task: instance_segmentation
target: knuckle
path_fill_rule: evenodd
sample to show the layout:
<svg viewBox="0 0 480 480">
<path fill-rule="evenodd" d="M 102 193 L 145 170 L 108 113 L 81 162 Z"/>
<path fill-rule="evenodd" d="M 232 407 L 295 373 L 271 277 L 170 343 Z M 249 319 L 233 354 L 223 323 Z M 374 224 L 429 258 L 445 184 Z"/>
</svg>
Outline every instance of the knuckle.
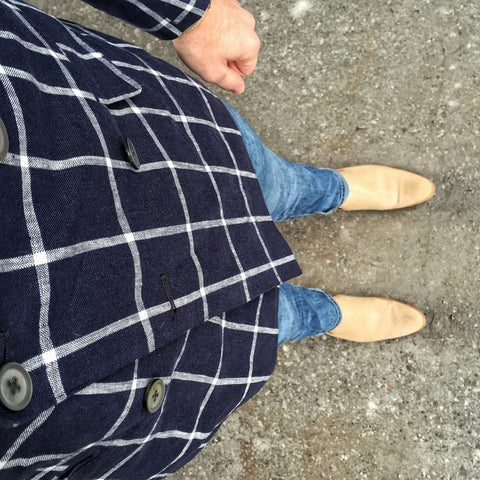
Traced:
<svg viewBox="0 0 480 480">
<path fill-rule="evenodd" d="M 253 14 L 247 10 L 244 10 L 245 13 L 244 14 L 245 19 L 248 25 L 253 29 L 255 28 L 256 22 L 255 18 Z"/>
<path fill-rule="evenodd" d="M 252 39 L 252 47 L 257 53 L 260 49 L 261 45 L 261 41 L 258 35 L 255 34 L 253 38 Z"/>
<path fill-rule="evenodd" d="M 260 51 L 261 43 L 260 38 L 253 31 L 253 34 L 248 36 L 249 37 L 245 37 L 244 42 L 245 47 L 248 51 L 258 53 L 259 49 Z"/>
</svg>

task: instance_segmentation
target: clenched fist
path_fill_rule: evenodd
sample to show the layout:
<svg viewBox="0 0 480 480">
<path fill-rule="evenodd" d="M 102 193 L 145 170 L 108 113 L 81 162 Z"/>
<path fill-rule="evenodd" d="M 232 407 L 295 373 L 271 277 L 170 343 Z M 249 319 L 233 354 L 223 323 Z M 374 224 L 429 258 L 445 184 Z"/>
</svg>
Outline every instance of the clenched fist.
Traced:
<svg viewBox="0 0 480 480">
<path fill-rule="evenodd" d="M 199 22 L 172 42 L 178 55 L 187 66 L 204 80 L 215 84 L 228 91 L 238 94 L 242 93 L 245 88 L 243 77 L 250 75 L 256 67 L 260 45 L 260 41 L 254 30 L 255 22 L 253 15 L 241 7 L 237 0 L 212 0 L 209 8 Z"/>
</svg>

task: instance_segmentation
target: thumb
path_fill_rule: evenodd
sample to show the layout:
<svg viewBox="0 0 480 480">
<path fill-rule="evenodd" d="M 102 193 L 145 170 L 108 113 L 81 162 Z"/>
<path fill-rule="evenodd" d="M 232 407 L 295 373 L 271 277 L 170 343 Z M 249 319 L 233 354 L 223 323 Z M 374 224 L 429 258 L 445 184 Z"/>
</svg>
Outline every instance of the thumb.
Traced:
<svg viewBox="0 0 480 480">
<path fill-rule="evenodd" d="M 228 91 L 238 94 L 243 93 L 245 88 L 245 84 L 243 79 L 235 64 L 232 62 L 227 64 L 223 67 L 221 72 L 216 81 L 214 81 L 218 86 Z"/>
</svg>

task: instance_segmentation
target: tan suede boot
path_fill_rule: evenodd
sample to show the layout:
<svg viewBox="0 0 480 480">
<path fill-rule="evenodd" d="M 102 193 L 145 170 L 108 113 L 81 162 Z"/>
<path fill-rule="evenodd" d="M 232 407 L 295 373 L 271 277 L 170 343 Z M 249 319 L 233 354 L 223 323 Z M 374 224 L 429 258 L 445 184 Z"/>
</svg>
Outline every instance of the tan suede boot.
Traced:
<svg viewBox="0 0 480 480">
<path fill-rule="evenodd" d="M 339 325 L 327 334 L 335 337 L 356 342 L 371 342 L 396 338 L 416 333 L 424 327 L 426 323 L 425 315 L 414 307 L 396 300 L 380 297 L 358 297 L 342 295 L 337 295 L 333 298 L 338 304 L 342 314 L 342 319 Z"/>
<path fill-rule="evenodd" d="M 418 205 L 428 200 L 434 195 L 435 189 L 434 185 L 429 179 L 408 171 L 380 165 L 365 165 L 339 169 L 338 171 L 345 179 L 349 187 L 349 195 L 339 208 L 346 211 L 369 210 L 393 210 Z"/>
</svg>

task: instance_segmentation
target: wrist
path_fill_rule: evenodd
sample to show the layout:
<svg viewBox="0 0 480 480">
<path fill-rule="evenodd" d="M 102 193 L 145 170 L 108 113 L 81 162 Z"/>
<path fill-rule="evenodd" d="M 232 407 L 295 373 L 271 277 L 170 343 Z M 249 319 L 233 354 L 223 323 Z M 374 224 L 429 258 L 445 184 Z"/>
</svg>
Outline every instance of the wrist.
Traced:
<svg viewBox="0 0 480 480">
<path fill-rule="evenodd" d="M 198 27 L 202 22 L 205 17 L 208 13 L 211 6 L 214 0 L 210 0 L 210 2 L 201 18 L 197 21 L 188 27 L 178 38 L 190 32 Z"/>
</svg>

